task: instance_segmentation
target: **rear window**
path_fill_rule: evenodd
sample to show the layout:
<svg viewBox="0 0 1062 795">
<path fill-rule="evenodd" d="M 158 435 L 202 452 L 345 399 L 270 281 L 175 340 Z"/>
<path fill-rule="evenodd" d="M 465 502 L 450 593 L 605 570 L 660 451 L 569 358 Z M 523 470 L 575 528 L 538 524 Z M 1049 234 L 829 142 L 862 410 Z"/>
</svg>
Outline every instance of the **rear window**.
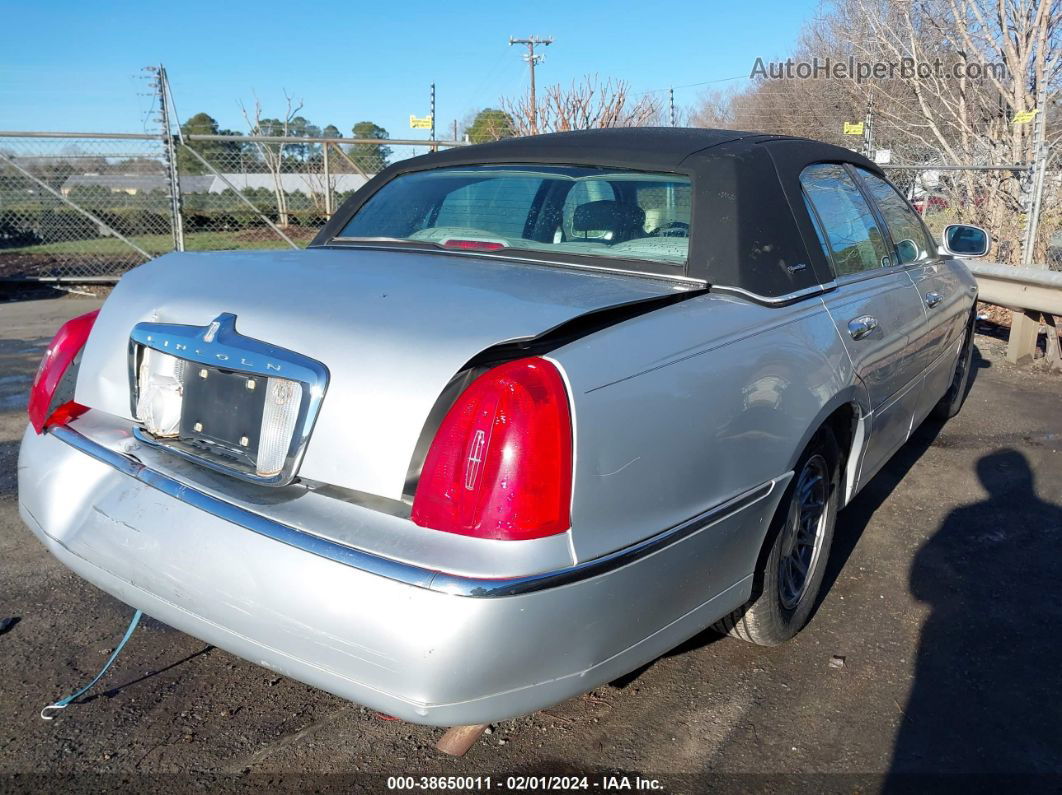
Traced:
<svg viewBox="0 0 1062 795">
<path fill-rule="evenodd" d="M 471 251 L 496 251 L 509 250 L 639 260 L 667 264 L 679 272 L 687 260 L 691 211 L 691 180 L 682 176 L 597 168 L 529 165 L 525 166 L 466 166 L 407 173 L 386 184 L 363 205 L 335 239 L 341 242 L 418 242 Z"/>
</svg>

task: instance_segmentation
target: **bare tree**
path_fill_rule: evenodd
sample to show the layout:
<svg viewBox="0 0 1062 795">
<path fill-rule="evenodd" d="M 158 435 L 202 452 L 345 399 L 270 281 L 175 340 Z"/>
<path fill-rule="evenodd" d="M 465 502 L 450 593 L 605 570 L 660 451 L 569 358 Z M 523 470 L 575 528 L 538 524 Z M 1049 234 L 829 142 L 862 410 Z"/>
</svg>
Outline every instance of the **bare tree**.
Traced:
<svg viewBox="0 0 1062 795">
<path fill-rule="evenodd" d="M 262 118 L 262 104 L 255 94 L 253 114 L 249 112 L 241 101 L 240 106 L 252 136 L 289 137 L 292 123 L 303 106 L 302 100 L 295 100 L 285 92 L 286 111 L 282 119 Z M 255 144 L 273 180 L 277 210 L 278 226 L 286 229 L 289 225 L 289 217 L 286 193 L 284 189 L 282 174 L 284 163 L 284 142 L 266 142 L 256 141 Z"/>
<path fill-rule="evenodd" d="M 925 163 L 930 174 L 933 164 L 952 163 L 991 167 L 1031 163 L 1033 124 L 1015 123 L 1021 113 L 1036 109 L 1038 88 L 1045 87 L 1049 101 L 1058 96 L 1062 74 L 1062 4 L 1057 0 L 833 0 L 804 31 L 792 60 L 875 63 L 896 65 L 884 75 L 863 81 L 851 79 L 761 79 L 731 96 L 706 95 L 695 117 L 704 125 L 722 118 L 730 127 L 813 137 L 856 148 L 863 140 L 842 134 L 843 122 L 873 117 L 874 147 L 891 149 L 904 163 Z M 1004 244 L 996 255 L 1005 260 L 1016 260 L 1028 198 L 1028 173 L 998 169 L 933 175 L 946 197 L 950 221 L 982 223 Z M 1055 132 L 1055 143 L 1062 143 L 1062 134 Z"/>
<path fill-rule="evenodd" d="M 1015 123 L 1025 111 L 1047 112 L 1037 106 L 1037 93 L 1042 86 L 1048 96 L 1057 95 L 1062 72 L 1062 7 L 1058 0 L 838 0 L 834 36 L 856 21 L 863 29 L 850 43 L 857 56 L 866 60 L 911 61 L 917 74 L 872 84 L 879 130 L 885 136 L 920 144 L 932 160 L 986 166 L 1030 163 L 1033 159 L 1033 124 Z M 1027 203 L 1028 178 L 1026 173 L 1000 170 L 988 172 L 963 171 L 952 179 L 950 203 L 959 219 L 988 225 L 1000 240 L 1020 240 Z M 1003 258 L 1017 259 L 1018 249 L 1013 245 Z"/>
<path fill-rule="evenodd" d="M 557 83 L 541 91 L 537 109 L 538 132 L 549 132 L 616 127 L 636 127 L 660 123 L 662 107 L 658 99 L 649 93 L 635 98 L 627 81 L 609 78 L 603 81 L 596 75 L 587 75 L 580 81 L 574 81 L 567 88 Z M 511 118 L 516 135 L 531 135 L 534 115 L 529 95 L 512 99 L 502 99 L 502 107 Z"/>
<path fill-rule="evenodd" d="M 689 124 L 694 127 L 715 128 L 731 128 L 735 126 L 734 109 L 734 100 L 738 92 L 714 89 L 703 93 L 697 105 L 689 111 Z"/>
<path fill-rule="evenodd" d="M 844 121 L 857 121 L 863 117 L 866 100 L 838 86 L 823 85 L 816 81 L 794 80 L 779 81 L 755 81 L 743 91 L 707 94 L 693 114 L 694 123 L 698 126 L 721 126 L 744 130 L 810 137 L 845 146 L 852 146 L 852 140 L 843 134 Z"/>
</svg>

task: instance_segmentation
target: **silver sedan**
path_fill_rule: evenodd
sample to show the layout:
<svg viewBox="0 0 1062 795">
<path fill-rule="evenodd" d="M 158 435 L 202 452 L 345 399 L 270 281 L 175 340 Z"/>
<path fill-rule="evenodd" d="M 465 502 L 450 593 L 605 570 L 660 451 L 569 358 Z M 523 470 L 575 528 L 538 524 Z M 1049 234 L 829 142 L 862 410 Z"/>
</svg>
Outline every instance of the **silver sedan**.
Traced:
<svg viewBox="0 0 1062 795">
<path fill-rule="evenodd" d="M 958 257 L 984 254 L 988 237 L 977 227 L 949 226 L 940 245 L 878 167 L 850 151 L 806 140 L 715 130 L 642 129 L 556 134 L 451 150 L 398 163 L 381 172 L 338 211 L 305 252 L 174 253 L 126 274 L 98 314 L 71 320 L 51 344 L 33 388 L 19 467 L 19 510 L 29 528 L 62 562 L 102 589 L 174 627 L 273 670 L 406 720 L 437 725 L 484 724 L 547 707 L 629 672 L 710 626 L 765 646 L 785 642 L 807 622 L 819 593 L 837 514 L 930 415 L 950 418 L 964 402 L 970 364 L 975 282 Z"/>
</svg>

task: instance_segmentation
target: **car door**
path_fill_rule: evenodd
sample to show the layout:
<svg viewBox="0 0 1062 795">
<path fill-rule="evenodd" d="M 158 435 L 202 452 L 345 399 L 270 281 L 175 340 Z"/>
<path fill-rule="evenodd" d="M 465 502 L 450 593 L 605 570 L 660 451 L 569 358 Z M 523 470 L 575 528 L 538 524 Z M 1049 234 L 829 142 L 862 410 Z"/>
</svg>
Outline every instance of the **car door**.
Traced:
<svg viewBox="0 0 1062 795">
<path fill-rule="evenodd" d="M 924 305 L 927 318 L 924 328 L 912 341 L 917 366 L 927 373 L 921 408 L 915 421 L 923 418 L 949 386 L 953 374 L 955 357 L 968 317 L 970 295 L 966 280 L 962 279 L 954 260 L 939 256 L 937 245 L 920 218 L 890 183 L 864 169 L 855 168 L 867 191 L 873 199 L 889 231 L 899 263 L 904 266 Z"/>
<path fill-rule="evenodd" d="M 896 264 L 893 250 L 871 207 L 851 172 L 842 164 L 822 163 L 809 166 L 800 174 L 806 202 L 835 275 L 837 288 L 822 297 L 851 358 L 856 373 L 867 389 L 872 410 L 869 420 L 870 436 L 865 447 L 860 480 L 868 479 L 908 438 L 921 395 L 921 369 L 917 364 L 913 342 L 926 322 L 920 296 L 904 268 Z"/>
</svg>

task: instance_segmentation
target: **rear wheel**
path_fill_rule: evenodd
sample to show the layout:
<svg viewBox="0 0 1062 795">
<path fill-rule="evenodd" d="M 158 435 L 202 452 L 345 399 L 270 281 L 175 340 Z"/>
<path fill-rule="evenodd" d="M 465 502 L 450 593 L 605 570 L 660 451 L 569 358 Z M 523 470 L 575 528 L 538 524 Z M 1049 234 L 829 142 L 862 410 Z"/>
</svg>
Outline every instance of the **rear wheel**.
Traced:
<svg viewBox="0 0 1062 795">
<path fill-rule="evenodd" d="M 939 420 L 947 420 L 958 414 L 968 393 L 970 374 L 972 367 L 973 340 L 976 317 L 975 312 L 971 317 L 966 327 L 953 374 L 953 378 L 948 390 L 938 403 L 934 407 L 931 412 L 932 417 Z"/>
<path fill-rule="evenodd" d="M 778 508 L 766 541 L 751 600 L 715 625 L 717 630 L 760 645 L 773 646 L 790 639 L 807 623 L 820 589 L 831 544 L 839 501 L 840 451 L 834 433 L 825 427 L 814 438 L 797 463 L 794 476 Z"/>
</svg>

